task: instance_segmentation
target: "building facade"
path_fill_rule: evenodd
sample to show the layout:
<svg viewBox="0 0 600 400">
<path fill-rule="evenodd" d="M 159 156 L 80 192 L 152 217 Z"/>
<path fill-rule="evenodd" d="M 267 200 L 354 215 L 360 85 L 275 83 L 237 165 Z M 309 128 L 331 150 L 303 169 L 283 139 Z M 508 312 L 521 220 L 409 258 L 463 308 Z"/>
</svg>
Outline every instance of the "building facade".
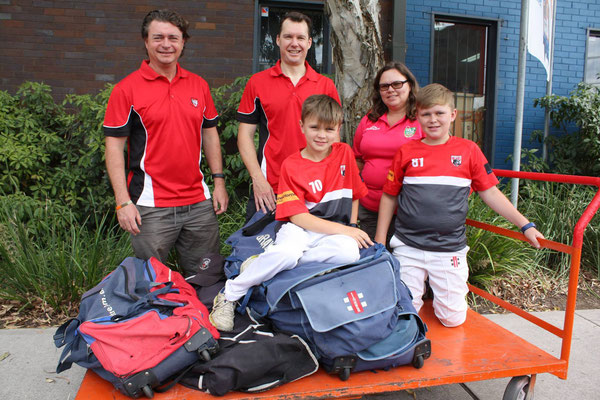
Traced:
<svg viewBox="0 0 600 400">
<path fill-rule="evenodd" d="M 290 9 L 305 11 L 315 22 L 315 41 L 308 59 L 318 71 L 332 73 L 328 22 L 323 11 L 323 1 L 215 0 L 211 1 L 97 0 L 0 0 L 0 37 L 4 38 L 3 61 L 0 71 L 1 89 L 14 93 L 23 81 L 42 81 L 51 85 L 58 100 L 70 93 L 94 93 L 109 83 L 116 83 L 138 67 L 145 54 L 140 34 L 140 24 L 146 12 L 158 8 L 169 8 L 179 11 L 190 21 L 191 40 L 186 44 L 182 65 L 205 78 L 212 87 L 228 83 L 238 76 L 247 75 L 270 66 L 279 56 L 274 42 L 280 15 Z M 458 2 L 445 2 L 438 0 L 381 0 L 381 28 L 386 60 L 403 60 L 414 73 L 422 86 L 432 82 L 444 83 L 455 92 L 460 119 L 454 126 L 454 133 L 477 141 L 496 168 L 511 167 L 506 160 L 513 149 L 521 1 L 515 0 L 465 0 Z M 553 86 L 553 94 L 566 95 L 582 80 L 597 82 L 600 69 L 600 3 L 596 0 L 557 1 Z M 535 130 L 543 129 L 543 109 L 533 107 L 533 100 L 546 94 L 546 73 L 540 62 L 528 54 L 527 63 L 523 136 L 523 146 L 531 148 L 530 135 Z"/>
<path fill-rule="evenodd" d="M 402 32 L 405 38 L 405 62 L 415 74 L 422 85 L 433 82 L 448 84 L 457 95 L 457 108 L 466 114 L 462 124 L 455 126 L 455 133 L 463 132 L 479 143 L 495 168 L 510 168 L 511 164 L 505 160 L 513 151 L 516 102 L 521 0 L 467 0 L 449 3 L 437 0 L 404 0 L 395 2 L 395 6 L 404 10 L 406 20 L 395 21 L 396 32 Z M 594 0 L 558 1 L 555 22 L 555 43 L 552 92 L 566 97 L 582 80 L 597 83 L 600 70 L 600 2 Z M 528 54 L 527 59 L 522 143 L 524 147 L 537 147 L 529 141 L 533 130 L 544 130 L 544 110 L 532 107 L 535 99 L 546 95 L 546 72 L 540 61 Z M 544 29 L 541 23 L 536 29 Z"/>
</svg>

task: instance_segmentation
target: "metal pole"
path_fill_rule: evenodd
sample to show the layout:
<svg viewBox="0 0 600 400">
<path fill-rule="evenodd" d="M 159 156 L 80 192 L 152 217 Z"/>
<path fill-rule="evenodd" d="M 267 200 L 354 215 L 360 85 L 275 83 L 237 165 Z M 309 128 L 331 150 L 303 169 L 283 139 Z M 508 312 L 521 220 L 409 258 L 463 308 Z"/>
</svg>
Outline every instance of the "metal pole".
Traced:
<svg viewBox="0 0 600 400">
<path fill-rule="evenodd" d="M 407 49 L 406 38 L 406 0 L 394 0 L 393 5 L 393 25 L 392 29 L 393 33 L 392 56 L 392 60 L 399 61 L 404 63 L 405 61 Z"/>
<path fill-rule="evenodd" d="M 546 96 L 550 96 L 552 94 L 553 76 L 553 64 L 554 52 L 555 32 L 556 18 L 557 0 L 553 0 L 552 4 L 553 6 L 553 15 L 551 33 L 552 31 L 552 40 L 550 45 L 549 72 L 549 78 L 547 82 L 546 92 Z M 543 134 L 542 159 L 547 162 L 547 147 L 546 140 L 549 134 L 550 118 L 550 114 L 549 110 L 545 109 L 544 131 Z"/>
<path fill-rule="evenodd" d="M 514 137 L 513 160 L 513 164 L 512 168 L 515 172 L 520 170 L 522 138 L 523 115 L 525 86 L 527 49 L 528 31 L 529 0 L 522 0 L 521 5 L 520 37 L 519 46 L 518 70 L 517 85 L 516 108 Z M 519 179 L 514 177 L 511 181 L 511 203 L 517 208 L 519 187 Z"/>
</svg>

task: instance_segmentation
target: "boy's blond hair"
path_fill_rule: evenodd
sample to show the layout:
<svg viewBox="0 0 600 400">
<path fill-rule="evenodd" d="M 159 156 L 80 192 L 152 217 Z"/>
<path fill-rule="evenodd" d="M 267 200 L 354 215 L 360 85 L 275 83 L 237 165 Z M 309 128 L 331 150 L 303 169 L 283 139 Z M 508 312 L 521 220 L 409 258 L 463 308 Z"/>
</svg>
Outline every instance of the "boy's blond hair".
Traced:
<svg viewBox="0 0 600 400">
<path fill-rule="evenodd" d="M 433 107 L 437 105 L 444 105 L 450 107 L 453 111 L 455 108 L 454 93 L 441 84 L 434 83 L 426 86 L 420 89 L 416 96 L 416 108 L 425 108 L 425 109 Z"/>
<path fill-rule="evenodd" d="M 343 114 L 341 106 L 334 99 L 327 95 L 320 94 L 318 95 L 311 95 L 305 100 L 302 107 L 301 117 L 302 123 L 308 118 L 316 118 L 319 124 L 322 124 L 328 126 L 332 126 L 341 124 L 343 119 Z"/>
</svg>

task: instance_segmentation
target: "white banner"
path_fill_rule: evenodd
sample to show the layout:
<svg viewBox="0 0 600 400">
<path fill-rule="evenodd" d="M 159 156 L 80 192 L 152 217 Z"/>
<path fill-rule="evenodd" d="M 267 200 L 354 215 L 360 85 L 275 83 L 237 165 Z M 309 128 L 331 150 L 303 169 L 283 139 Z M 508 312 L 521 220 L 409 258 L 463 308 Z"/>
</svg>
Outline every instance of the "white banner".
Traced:
<svg viewBox="0 0 600 400">
<path fill-rule="evenodd" d="M 555 0 L 529 0 L 528 42 L 528 51 L 542 63 L 546 71 L 548 82 L 550 78 L 550 50 L 553 43 L 552 33 L 553 19 L 553 9 Z"/>
</svg>

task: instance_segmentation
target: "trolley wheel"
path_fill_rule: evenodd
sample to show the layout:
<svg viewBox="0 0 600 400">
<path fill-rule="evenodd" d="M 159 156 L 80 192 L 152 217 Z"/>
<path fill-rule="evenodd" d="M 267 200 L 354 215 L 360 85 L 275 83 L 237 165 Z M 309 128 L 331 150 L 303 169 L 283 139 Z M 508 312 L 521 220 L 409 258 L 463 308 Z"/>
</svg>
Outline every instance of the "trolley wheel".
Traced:
<svg viewBox="0 0 600 400">
<path fill-rule="evenodd" d="M 154 393 L 150 386 L 146 385 L 141 388 L 143 393 L 146 397 L 151 399 L 152 398 L 154 397 Z"/>
<path fill-rule="evenodd" d="M 506 388 L 503 396 L 503 400 L 533 400 L 533 394 L 530 396 L 528 396 L 529 383 L 531 378 L 528 376 L 518 376 L 512 378 L 509 382 Z"/>
<path fill-rule="evenodd" d="M 348 380 L 350 376 L 351 370 L 350 368 L 343 368 L 342 370 L 341 368 L 338 374 L 340 380 L 344 381 Z"/>
<path fill-rule="evenodd" d="M 419 369 L 423 367 L 424 363 L 424 359 L 423 355 L 420 355 L 413 359 L 412 364 L 414 368 Z"/>
<path fill-rule="evenodd" d="M 211 357 L 209 351 L 206 349 L 199 352 L 200 357 L 205 361 L 207 361 L 211 360 Z"/>
</svg>

